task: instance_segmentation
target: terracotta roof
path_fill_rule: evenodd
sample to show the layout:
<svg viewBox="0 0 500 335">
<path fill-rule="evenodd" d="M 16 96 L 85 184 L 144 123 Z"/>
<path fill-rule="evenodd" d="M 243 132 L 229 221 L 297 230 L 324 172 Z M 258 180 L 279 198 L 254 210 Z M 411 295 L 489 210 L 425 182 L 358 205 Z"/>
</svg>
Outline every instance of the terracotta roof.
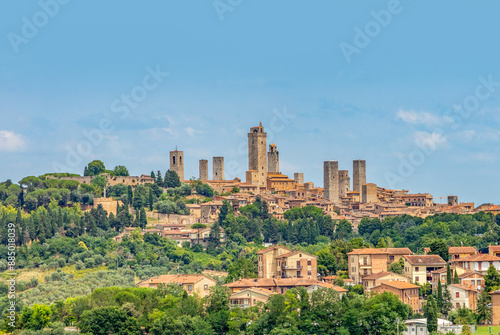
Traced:
<svg viewBox="0 0 500 335">
<path fill-rule="evenodd" d="M 271 290 L 263 288 L 251 287 L 252 288 L 247 288 L 231 294 L 230 298 L 234 296 L 235 295 L 240 294 L 245 291 L 251 291 L 268 296 L 269 296 L 275 293 Z"/>
<path fill-rule="evenodd" d="M 193 275 L 163 275 L 149 278 L 138 283 L 139 284 L 143 283 L 154 284 L 162 284 L 160 283 L 167 284 L 171 283 L 184 284 L 188 284 L 195 283 L 205 278 L 209 279 L 215 282 L 215 280 L 207 276 L 199 274 Z"/>
<path fill-rule="evenodd" d="M 477 251 L 474 247 L 470 246 L 466 247 L 449 247 L 448 251 L 450 255 L 451 254 L 470 254 L 468 253 L 476 254 L 477 252 Z"/>
<path fill-rule="evenodd" d="M 441 268 L 437 270 L 430 272 L 433 273 L 446 273 L 447 271 L 447 267 L 442 267 L 444 268 Z M 451 267 L 450 265 L 450 269 L 453 274 L 453 271 L 457 268 L 464 269 L 461 267 L 456 265 L 452 265 Z"/>
<path fill-rule="evenodd" d="M 262 254 L 268 251 L 270 251 L 274 249 L 282 248 L 290 251 L 288 252 L 291 252 L 291 250 L 283 246 L 279 245 L 275 245 L 268 247 L 257 252 L 257 254 Z"/>
<path fill-rule="evenodd" d="M 364 248 L 362 249 L 354 249 L 350 252 L 346 254 L 351 254 L 355 255 L 356 254 L 362 254 L 360 255 L 369 254 L 379 254 L 400 255 L 410 255 L 414 253 L 408 248 Z"/>
<path fill-rule="evenodd" d="M 395 275 L 402 276 L 404 275 L 394 273 L 392 272 L 384 271 L 386 272 L 382 272 L 369 275 L 370 276 L 363 277 L 363 280 L 372 280 L 377 279 L 381 277 L 383 277 L 387 275 Z"/>
<path fill-rule="evenodd" d="M 254 279 L 243 279 L 238 281 L 223 285 L 229 287 L 270 287 L 293 286 L 309 286 L 320 283 L 322 283 L 315 279 L 290 278 L 276 278 L 272 279 L 264 278 Z"/>
<path fill-rule="evenodd" d="M 415 265 L 435 264 L 439 264 L 446 265 L 446 262 L 438 255 L 405 255 L 404 257 L 410 264 Z"/>
<path fill-rule="evenodd" d="M 478 275 L 482 277 L 483 277 L 483 274 L 479 272 L 475 271 L 468 271 L 458 276 L 461 279 L 466 278 L 472 275 Z"/>
<path fill-rule="evenodd" d="M 467 291 L 471 291 L 478 292 L 477 290 L 472 287 L 465 286 L 457 284 L 452 284 L 448 285 L 451 286 L 459 288 Z"/>
<path fill-rule="evenodd" d="M 491 262 L 496 261 L 500 262 L 500 257 L 494 256 L 492 256 L 488 254 L 476 254 L 465 258 L 454 260 L 451 261 L 454 262 L 479 262 L 477 261 L 486 262 Z"/>
<path fill-rule="evenodd" d="M 391 255 L 411 255 L 414 253 L 408 248 L 387 248 L 387 253 Z"/>
<path fill-rule="evenodd" d="M 399 289 L 408 289 L 419 288 L 420 286 L 412 284 L 407 282 L 399 281 L 386 281 L 388 282 L 384 282 L 379 285 L 374 287 L 375 288 L 384 285 L 390 286 Z"/>
<path fill-rule="evenodd" d="M 490 245 L 489 248 L 490 251 L 500 251 L 500 246 L 496 245 L 494 246 Z"/>
</svg>

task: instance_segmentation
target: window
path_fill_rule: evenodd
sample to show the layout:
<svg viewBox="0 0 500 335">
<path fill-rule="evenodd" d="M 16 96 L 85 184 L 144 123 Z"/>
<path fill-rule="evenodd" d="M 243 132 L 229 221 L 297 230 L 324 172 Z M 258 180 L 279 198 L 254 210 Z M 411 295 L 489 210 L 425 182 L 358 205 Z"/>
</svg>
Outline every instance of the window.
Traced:
<svg viewBox="0 0 500 335">
<path fill-rule="evenodd" d="M 395 261 L 394 260 L 394 256 L 389 256 L 390 263 L 391 262 Z"/>
<path fill-rule="evenodd" d="M 208 284 L 205 284 L 204 286 L 204 290 L 208 290 Z"/>
<path fill-rule="evenodd" d="M 478 262 L 478 270 L 481 271 L 482 269 L 482 262 Z"/>
<path fill-rule="evenodd" d="M 458 303 L 456 303 L 456 308 L 459 309 L 460 308 L 460 304 Z"/>
<path fill-rule="evenodd" d="M 415 267 L 415 271 L 418 272 L 419 271 L 419 267 Z"/>
<path fill-rule="evenodd" d="M 302 257 L 302 254 L 299 254 L 299 257 Z"/>
<path fill-rule="evenodd" d="M 300 277 L 301 275 L 301 271 L 297 271 L 297 277 Z"/>
<path fill-rule="evenodd" d="M 351 272 L 354 273 L 356 272 L 356 268 L 354 267 L 352 267 Z"/>
<path fill-rule="evenodd" d="M 192 291 L 192 285 L 188 285 L 188 291 Z"/>
<path fill-rule="evenodd" d="M 459 298 L 460 297 L 460 293 L 458 292 L 456 292 L 456 298 Z"/>
<path fill-rule="evenodd" d="M 311 260 L 308 260 L 307 263 L 308 266 L 311 266 L 312 264 Z"/>
<path fill-rule="evenodd" d="M 354 258 L 352 256 L 351 261 L 351 263 L 354 263 Z"/>
<path fill-rule="evenodd" d="M 308 275 L 311 276 L 312 275 L 312 271 L 310 270 L 308 270 Z"/>
<path fill-rule="evenodd" d="M 172 157 L 173 161 L 173 164 L 176 164 L 175 157 L 175 156 Z"/>
<path fill-rule="evenodd" d="M 475 285 L 475 280 L 471 280 L 471 285 Z"/>
<path fill-rule="evenodd" d="M 415 282 L 419 282 L 419 276 L 416 276 L 415 278 Z"/>
</svg>

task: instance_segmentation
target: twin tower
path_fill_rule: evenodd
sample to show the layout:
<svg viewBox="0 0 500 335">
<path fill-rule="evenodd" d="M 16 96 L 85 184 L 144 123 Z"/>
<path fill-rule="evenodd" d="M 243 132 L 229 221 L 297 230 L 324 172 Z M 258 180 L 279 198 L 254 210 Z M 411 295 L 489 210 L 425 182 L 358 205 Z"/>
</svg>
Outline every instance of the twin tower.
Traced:
<svg viewBox="0 0 500 335">
<path fill-rule="evenodd" d="M 347 196 L 347 194 L 350 190 L 350 180 L 347 170 L 338 170 L 338 161 L 324 161 L 324 199 L 335 202 L 339 202 L 340 197 Z M 359 193 L 360 199 L 362 195 L 362 187 L 366 182 L 366 160 L 353 160 L 353 191 Z"/>
</svg>

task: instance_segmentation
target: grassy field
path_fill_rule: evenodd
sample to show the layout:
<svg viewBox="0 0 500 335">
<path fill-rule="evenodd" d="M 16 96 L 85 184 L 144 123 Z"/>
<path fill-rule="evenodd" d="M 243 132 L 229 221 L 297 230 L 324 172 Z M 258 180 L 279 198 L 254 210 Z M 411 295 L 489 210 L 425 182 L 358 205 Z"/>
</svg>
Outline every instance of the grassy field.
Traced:
<svg viewBox="0 0 500 335">
<path fill-rule="evenodd" d="M 489 326 L 479 326 L 481 327 L 477 327 L 476 332 L 475 334 L 484 335 L 489 335 Z M 491 334 L 498 335 L 500 332 L 500 326 L 494 326 L 490 327 L 492 328 Z"/>
</svg>

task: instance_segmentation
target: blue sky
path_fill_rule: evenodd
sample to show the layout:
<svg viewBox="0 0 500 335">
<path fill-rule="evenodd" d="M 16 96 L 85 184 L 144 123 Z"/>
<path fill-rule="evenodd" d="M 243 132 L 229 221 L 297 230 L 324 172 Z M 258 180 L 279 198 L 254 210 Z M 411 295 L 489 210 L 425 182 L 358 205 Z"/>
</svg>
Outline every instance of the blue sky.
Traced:
<svg viewBox="0 0 500 335">
<path fill-rule="evenodd" d="M 122 163 L 135 175 L 168 168 L 168 152 L 177 146 L 185 152 L 185 177 L 198 176 L 198 160 L 225 156 L 227 177 L 243 177 L 247 168 L 246 137 L 249 128 L 262 121 L 270 140 L 278 145 L 282 173 L 304 172 L 306 180 L 322 186 L 322 161 L 338 159 L 340 168 L 352 170 L 352 159 L 366 159 L 368 181 L 384 187 L 404 188 L 414 192 L 429 192 L 438 199 L 454 193 L 462 201 L 499 203 L 500 123 L 499 105 L 500 89 L 499 47 L 495 32 L 500 31 L 499 4 L 494 2 L 445 1 L 437 3 L 409 1 L 370 1 L 351 3 L 330 0 L 306 1 L 223 0 L 217 1 L 95 1 L 42 0 L 0 2 L 0 181 L 59 170 L 82 173 L 85 165 L 93 159 L 102 159 L 109 169 Z M 161 72 L 156 82 L 150 72 Z M 125 109 L 127 95 L 133 97 Z M 93 134 L 91 143 L 85 134 Z"/>
</svg>

